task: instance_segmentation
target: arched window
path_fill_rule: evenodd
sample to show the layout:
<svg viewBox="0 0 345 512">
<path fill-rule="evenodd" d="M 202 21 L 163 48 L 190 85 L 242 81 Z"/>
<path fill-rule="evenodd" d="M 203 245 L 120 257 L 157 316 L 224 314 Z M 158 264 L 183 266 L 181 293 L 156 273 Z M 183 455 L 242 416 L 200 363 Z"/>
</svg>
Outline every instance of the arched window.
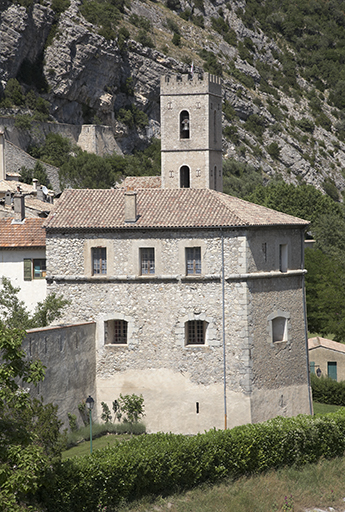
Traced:
<svg viewBox="0 0 345 512">
<path fill-rule="evenodd" d="M 190 188 L 190 170 L 188 166 L 185 165 L 180 168 L 180 188 Z"/>
<path fill-rule="evenodd" d="M 185 110 L 180 113 L 180 138 L 183 139 L 189 139 L 190 137 L 190 122 L 189 115 L 188 111 Z"/>
</svg>

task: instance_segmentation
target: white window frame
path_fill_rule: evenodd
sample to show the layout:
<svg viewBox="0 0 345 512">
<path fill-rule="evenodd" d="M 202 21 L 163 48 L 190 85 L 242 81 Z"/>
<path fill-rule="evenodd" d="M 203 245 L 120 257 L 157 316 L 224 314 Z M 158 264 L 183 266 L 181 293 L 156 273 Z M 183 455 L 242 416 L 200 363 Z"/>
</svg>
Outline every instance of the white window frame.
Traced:
<svg viewBox="0 0 345 512">
<path fill-rule="evenodd" d="M 291 343 L 289 334 L 290 328 L 290 313 L 285 311 L 280 310 L 276 310 L 267 317 L 268 325 L 268 331 L 269 335 L 268 340 L 272 346 L 276 346 L 278 344 L 287 343 Z M 278 336 L 278 331 L 283 332 L 282 336 Z M 283 339 L 277 339 L 281 337 Z"/>
</svg>

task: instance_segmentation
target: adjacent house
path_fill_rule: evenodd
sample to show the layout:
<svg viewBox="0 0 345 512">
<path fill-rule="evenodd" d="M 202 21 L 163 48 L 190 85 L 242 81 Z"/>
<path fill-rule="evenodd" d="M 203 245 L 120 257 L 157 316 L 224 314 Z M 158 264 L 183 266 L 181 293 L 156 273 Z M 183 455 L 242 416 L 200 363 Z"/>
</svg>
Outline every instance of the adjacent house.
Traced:
<svg viewBox="0 0 345 512">
<path fill-rule="evenodd" d="M 289 416 L 312 411 L 308 374 L 303 250 L 306 221 L 222 194 L 221 129 L 221 86 L 219 78 L 206 74 L 202 77 L 166 76 L 161 81 L 162 172 L 161 187 L 140 188 L 134 179 L 131 189 L 91 190 L 66 190 L 55 209 L 45 222 L 46 234 L 48 291 L 54 291 L 72 301 L 63 318 L 64 324 L 95 322 L 95 398 L 99 413 L 102 400 L 110 405 L 120 394 L 143 394 L 145 402 L 148 431 L 166 431 L 190 433 L 260 421 L 279 415 Z M 82 339 L 77 345 L 79 352 L 83 350 Z"/>
<path fill-rule="evenodd" d="M 37 218 L 29 218 L 19 219 L 10 218 L 6 219 L 0 219 L 0 278 L 3 276 L 9 278 L 13 286 L 20 288 L 19 299 L 24 301 L 29 310 L 33 311 L 38 301 L 43 301 L 46 296 L 46 264 L 45 245 L 46 233 L 42 226 L 45 219 Z"/>
<path fill-rule="evenodd" d="M 315 337 L 308 340 L 310 372 L 321 376 L 321 375 L 329 377 L 337 381 L 345 380 L 345 345 L 342 343 L 320 337 Z"/>
</svg>

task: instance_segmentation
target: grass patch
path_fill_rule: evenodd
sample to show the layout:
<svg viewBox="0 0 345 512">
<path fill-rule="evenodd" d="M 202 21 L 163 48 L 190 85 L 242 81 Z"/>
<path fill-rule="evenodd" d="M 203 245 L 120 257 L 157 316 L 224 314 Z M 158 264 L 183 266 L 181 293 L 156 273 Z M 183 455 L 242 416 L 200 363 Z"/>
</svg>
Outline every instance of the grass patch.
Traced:
<svg viewBox="0 0 345 512">
<path fill-rule="evenodd" d="M 129 439 L 130 439 L 130 434 L 117 435 L 115 434 L 109 434 L 104 436 L 94 439 L 92 444 L 93 452 L 97 450 L 111 446 L 115 444 L 119 444 Z M 62 459 L 64 460 L 73 457 L 79 457 L 90 454 L 90 441 L 82 441 L 81 443 L 63 452 L 62 453 Z"/>
<path fill-rule="evenodd" d="M 325 404 L 314 402 L 313 403 L 314 414 L 322 414 L 333 413 L 342 408 L 342 406 L 336 405 Z"/>
<path fill-rule="evenodd" d="M 151 512 L 155 511 L 188 512 L 277 512 L 285 510 L 301 512 L 307 509 L 332 507 L 336 510 L 344 510 L 344 484 L 345 458 L 338 458 L 330 461 L 323 460 L 319 463 L 307 465 L 300 470 L 290 468 L 277 471 L 269 471 L 262 475 L 250 477 L 244 477 L 236 481 L 227 480 L 220 484 L 210 486 L 204 485 L 185 493 L 173 495 L 165 498 L 149 499 L 141 500 L 127 507 L 121 507 L 121 512 Z M 286 508 L 286 501 L 285 496 L 291 505 L 291 508 Z"/>
</svg>

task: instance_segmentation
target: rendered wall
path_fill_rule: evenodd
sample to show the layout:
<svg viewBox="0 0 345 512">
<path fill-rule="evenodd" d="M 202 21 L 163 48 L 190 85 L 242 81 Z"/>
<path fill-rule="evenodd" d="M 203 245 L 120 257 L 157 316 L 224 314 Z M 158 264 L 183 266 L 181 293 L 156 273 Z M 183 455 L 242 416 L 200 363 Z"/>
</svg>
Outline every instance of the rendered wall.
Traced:
<svg viewBox="0 0 345 512">
<path fill-rule="evenodd" d="M 58 412 L 59 418 L 65 423 L 65 427 L 68 427 L 67 413 L 76 414 L 80 427 L 82 423 L 78 409 L 78 405 L 90 395 L 96 400 L 96 387 L 95 324 L 91 322 L 82 324 L 30 330 L 23 343 L 23 347 L 29 357 L 36 358 L 42 361 L 46 368 L 45 380 L 36 387 L 31 388 L 32 395 L 39 398 L 43 395 L 44 403 L 53 403 L 59 407 Z"/>
<path fill-rule="evenodd" d="M 18 294 L 18 298 L 23 301 L 29 310 L 33 312 L 38 302 L 42 301 L 46 298 L 47 288 L 45 279 L 34 279 L 30 281 L 24 281 L 24 258 L 37 259 L 45 259 L 45 248 L 40 249 L 18 249 L 14 250 L 6 249 L 0 249 L 0 278 L 4 276 L 10 279 L 13 286 L 21 288 Z"/>
<path fill-rule="evenodd" d="M 323 376 L 328 376 L 327 362 L 337 362 L 337 381 L 339 382 L 345 380 L 345 353 L 340 352 L 322 347 L 317 347 L 309 350 L 309 357 L 310 361 L 315 363 L 315 370 L 318 366 L 320 368 Z"/>
</svg>

